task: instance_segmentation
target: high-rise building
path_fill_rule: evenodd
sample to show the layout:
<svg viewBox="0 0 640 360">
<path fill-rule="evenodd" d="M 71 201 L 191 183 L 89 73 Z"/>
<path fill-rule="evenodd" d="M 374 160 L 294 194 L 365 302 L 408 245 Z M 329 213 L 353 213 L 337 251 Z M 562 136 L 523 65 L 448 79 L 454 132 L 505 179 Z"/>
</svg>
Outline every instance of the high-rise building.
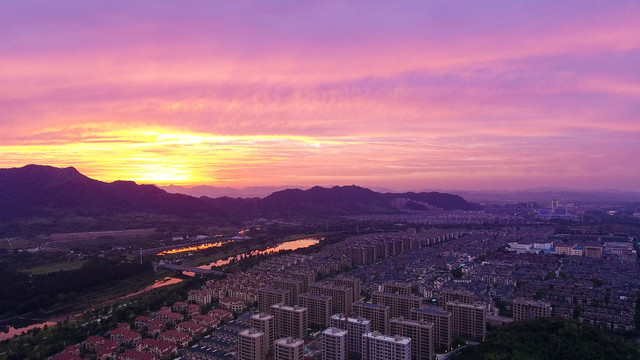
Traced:
<svg viewBox="0 0 640 360">
<path fill-rule="evenodd" d="M 344 276 L 339 276 L 334 279 L 334 285 L 340 285 L 348 287 L 353 289 L 353 301 L 359 301 L 362 289 L 362 284 L 360 280 L 354 277 Z"/>
<path fill-rule="evenodd" d="M 272 288 L 263 288 L 258 290 L 258 308 L 259 312 L 269 312 L 272 305 L 277 304 L 286 304 L 288 296 L 288 292 L 284 290 Z"/>
<path fill-rule="evenodd" d="M 383 291 L 381 292 L 401 295 L 411 295 L 412 293 L 412 286 L 410 283 L 400 282 L 388 282 L 384 284 L 383 285 Z"/>
<path fill-rule="evenodd" d="M 275 360 L 304 360 L 304 340 L 290 337 L 278 338 L 274 343 L 274 348 Z"/>
<path fill-rule="evenodd" d="M 304 271 L 302 272 L 293 272 L 288 275 L 292 277 L 292 279 L 302 281 L 303 285 L 300 293 L 304 293 L 308 292 L 308 285 L 314 282 L 316 278 L 316 274 L 312 272 L 308 271 Z"/>
<path fill-rule="evenodd" d="M 424 306 L 420 308 L 415 308 L 411 310 L 411 320 L 430 322 L 434 324 L 434 342 L 436 347 L 443 349 L 448 349 L 451 347 L 453 338 L 451 313 L 443 310 L 443 308 L 430 306 Z"/>
<path fill-rule="evenodd" d="M 329 319 L 332 313 L 332 299 L 330 296 L 314 295 L 308 293 L 300 294 L 298 302 L 300 306 L 308 308 L 308 317 L 309 325 L 325 328 L 329 325 Z"/>
<path fill-rule="evenodd" d="M 280 304 L 271 305 L 271 313 L 274 317 L 275 331 L 275 338 L 292 337 L 302 339 L 306 338 L 306 332 L 308 325 L 308 317 L 307 308 L 296 306 L 293 307 Z"/>
<path fill-rule="evenodd" d="M 363 335 L 362 346 L 362 360 L 411 360 L 411 339 L 400 335 L 392 336 L 383 335 L 378 332 L 368 332 Z"/>
<path fill-rule="evenodd" d="M 348 349 L 350 353 L 360 353 L 362 349 L 362 336 L 363 334 L 371 331 L 370 321 L 363 318 L 357 318 L 347 317 L 343 314 L 335 314 L 331 316 L 330 323 L 331 327 L 335 327 L 340 329 L 347 330 Z"/>
<path fill-rule="evenodd" d="M 378 331 L 385 334 L 387 333 L 387 326 L 390 318 L 389 313 L 389 307 L 385 305 L 357 301 L 353 303 L 352 310 L 352 316 L 357 317 L 362 317 L 371 321 L 371 331 Z"/>
<path fill-rule="evenodd" d="M 390 311 L 389 312 L 390 317 L 400 317 L 409 318 L 411 309 L 420 307 L 422 304 L 423 298 L 415 295 L 399 295 L 387 293 L 374 292 L 372 297 L 373 303 L 389 306 Z"/>
<path fill-rule="evenodd" d="M 472 291 L 453 289 L 443 289 L 440 294 L 440 299 L 442 304 L 445 304 L 449 302 L 456 301 L 467 304 L 475 304 L 475 295 Z"/>
<path fill-rule="evenodd" d="M 298 297 L 302 292 L 304 285 L 303 281 L 285 277 L 277 279 L 273 282 L 275 289 L 284 290 L 288 292 L 285 304 L 291 306 L 298 305 Z"/>
<path fill-rule="evenodd" d="M 238 341 L 237 360 L 262 360 L 265 358 L 264 347 L 264 342 L 267 340 L 264 333 L 253 328 L 242 330 L 238 335 Z"/>
<path fill-rule="evenodd" d="M 329 327 L 323 331 L 323 354 L 322 356 L 323 360 L 347 360 L 348 341 L 347 330 L 341 329 L 334 327 Z"/>
<path fill-rule="evenodd" d="M 517 298 L 513 300 L 513 317 L 514 321 L 526 320 L 529 319 L 543 317 L 551 317 L 551 305 L 548 303 L 543 301 L 539 301 L 522 298 Z"/>
<path fill-rule="evenodd" d="M 485 339 L 486 333 L 486 305 L 480 303 L 472 304 L 467 304 L 456 301 L 445 303 L 445 311 L 450 312 L 453 326 L 452 327 L 452 333 L 454 337 L 459 337 L 475 341 L 481 341 Z"/>
<path fill-rule="evenodd" d="M 350 313 L 353 300 L 353 288 L 342 285 L 336 285 L 329 283 L 324 283 L 316 282 L 308 286 L 309 293 L 314 295 L 331 296 L 332 300 L 332 313 Z"/>
<path fill-rule="evenodd" d="M 430 322 L 407 320 L 403 318 L 392 318 L 389 322 L 389 335 L 400 335 L 411 339 L 411 358 L 414 360 L 433 360 L 435 355 L 434 342 L 434 325 Z"/>
<path fill-rule="evenodd" d="M 273 351 L 273 344 L 275 340 L 275 323 L 274 318 L 271 314 L 265 313 L 256 313 L 251 316 L 250 321 L 250 326 L 264 333 L 263 351 L 265 355 Z"/>
</svg>

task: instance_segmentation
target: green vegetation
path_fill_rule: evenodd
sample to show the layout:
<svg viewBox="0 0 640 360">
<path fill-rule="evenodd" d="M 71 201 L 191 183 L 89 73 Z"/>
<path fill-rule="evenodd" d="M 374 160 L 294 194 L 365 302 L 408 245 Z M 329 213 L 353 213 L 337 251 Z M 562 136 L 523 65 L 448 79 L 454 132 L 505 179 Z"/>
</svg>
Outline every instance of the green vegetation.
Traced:
<svg viewBox="0 0 640 360">
<path fill-rule="evenodd" d="M 457 279 L 458 279 L 462 278 L 463 274 L 463 271 L 461 267 L 457 267 L 452 270 L 451 271 L 452 276 Z"/>
<path fill-rule="evenodd" d="M 23 272 L 30 273 L 34 275 L 39 275 L 46 274 L 58 271 L 66 271 L 80 269 L 87 263 L 86 259 L 81 261 L 59 263 L 46 265 L 27 269 L 20 271 Z"/>
<path fill-rule="evenodd" d="M 490 334 L 486 341 L 477 346 L 454 357 L 458 360 L 515 360 L 560 359 L 640 359 L 640 348 L 635 344 L 613 336 L 600 329 L 568 320 L 553 318 L 541 318 L 534 321 L 518 322 L 510 324 Z"/>
<path fill-rule="evenodd" d="M 152 273 L 153 269 L 150 263 L 145 264 L 114 262 L 102 259 L 94 259 L 87 262 L 79 269 L 66 271 L 59 271 L 36 275 L 19 272 L 9 268 L 0 268 L 0 276 L 3 280 L 3 286 L 0 295 L 0 314 L 4 317 L 8 317 L 26 313 L 59 303 L 63 303 L 76 299 L 81 295 L 96 291 L 96 289 L 105 288 L 117 282 L 147 273 Z"/>
<path fill-rule="evenodd" d="M 190 279 L 181 283 L 161 288 L 118 302 L 106 307 L 88 311 L 80 317 L 73 320 L 67 320 L 60 324 L 42 329 L 35 329 L 30 331 L 25 335 L 10 341 L 0 342 L 0 359 L 14 360 L 23 359 L 42 359 L 60 352 L 66 346 L 80 342 L 92 335 L 104 335 L 110 328 L 114 328 L 118 322 L 127 322 L 132 323 L 135 317 L 157 310 L 164 306 L 169 306 L 176 301 L 185 299 L 189 290 L 202 285 L 202 279 Z"/>
</svg>

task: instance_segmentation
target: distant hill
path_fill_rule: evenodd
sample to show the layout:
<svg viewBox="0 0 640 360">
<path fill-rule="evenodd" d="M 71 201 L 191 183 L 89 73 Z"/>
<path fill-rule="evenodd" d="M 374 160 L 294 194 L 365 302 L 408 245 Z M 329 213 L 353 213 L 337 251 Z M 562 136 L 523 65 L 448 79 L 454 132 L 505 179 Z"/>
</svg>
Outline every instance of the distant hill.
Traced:
<svg viewBox="0 0 640 360">
<path fill-rule="evenodd" d="M 276 192 L 291 189 L 307 190 L 309 187 L 295 185 L 273 186 L 253 186 L 241 188 L 225 187 L 220 187 L 205 185 L 191 187 L 187 187 L 172 185 L 167 186 L 159 186 L 157 187 L 170 193 L 176 193 L 199 197 L 205 196 L 211 198 L 227 197 L 236 198 L 264 198 Z M 391 192 L 389 189 L 377 187 L 373 187 L 371 190 L 384 193 Z"/>
<path fill-rule="evenodd" d="M 0 236 L 27 228 L 37 231 L 80 231 L 117 229 L 138 226 L 154 226 L 154 222 L 170 218 L 218 220 L 222 221 L 250 219 L 259 216 L 267 217 L 288 216 L 329 216 L 396 213 L 404 211 L 416 211 L 437 208 L 449 210 L 473 210 L 480 209 L 479 205 L 469 203 L 459 196 L 443 193 L 379 193 L 359 186 L 314 187 L 308 190 L 292 189 L 277 191 L 263 198 L 195 197 L 182 194 L 171 194 L 153 185 L 139 185 L 129 181 L 102 182 L 86 177 L 73 168 L 59 168 L 47 166 L 28 165 L 22 168 L 0 169 Z"/>
<path fill-rule="evenodd" d="M 265 197 L 277 191 L 281 191 L 287 189 L 304 189 L 304 187 L 291 185 L 292 186 L 257 186 L 241 188 L 223 187 L 219 187 L 204 185 L 192 187 L 187 187 L 172 185 L 167 186 L 158 186 L 159 188 L 168 192 L 169 193 L 175 193 L 184 194 L 196 197 L 201 197 L 203 196 L 211 198 L 227 197 L 236 198 L 252 198 L 256 197 L 261 198 Z"/>
<path fill-rule="evenodd" d="M 49 216 L 55 213 L 72 211 L 82 215 L 102 215 L 117 212 L 148 212 L 184 216 L 196 214 L 221 215 L 219 211 L 196 198 L 179 194 L 169 194 L 152 185 L 139 185 L 129 181 L 118 181 L 107 183 L 88 178 L 72 167 L 66 168 L 57 168 L 48 166 L 28 165 L 22 168 L 0 169 L 0 220 L 34 216 Z"/>
</svg>

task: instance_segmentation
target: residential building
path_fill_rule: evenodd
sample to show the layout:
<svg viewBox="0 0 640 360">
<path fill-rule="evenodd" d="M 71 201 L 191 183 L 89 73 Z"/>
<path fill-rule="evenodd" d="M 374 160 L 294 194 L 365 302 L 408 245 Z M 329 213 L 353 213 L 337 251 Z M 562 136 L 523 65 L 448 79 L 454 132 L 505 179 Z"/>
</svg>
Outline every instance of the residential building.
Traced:
<svg viewBox="0 0 640 360">
<path fill-rule="evenodd" d="M 513 300 L 513 304 L 512 308 L 513 312 L 513 317 L 514 321 L 526 320 L 529 319 L 543 317 L 551 317 L 551 307 L 550 303 L 528 299 L 522 298 L 517 298 Z"/>
<path fill-rule="evenodd" d="M 455 289 L 443 289 L 440 294 L 440 298 L 442 305 L 452 301 L 456 301 L 467 304 L 473 304 L 477 301 L 475 299 L 475 294 L 471 291 Z"/>
<path fill-rule="evenodd" d="M 343 286 L 347 287 L 352 288 L 353 292 L 353 301 L 359 301 L 362 289 L 362 284 L 360 280 L 354 277 L 352 277 L 341 275 L 333 280 L 334 285 Z"/>
<path fill-rule="evenodd" d="M 205 290 L 196 289 L 198 290 L 193 290 L 189 291 L 188 296 L 188 301 L 191 301 L 201 306 L 206 306 L 212 303 L 212 297 L 211 293 Z"/>
<path fill-rule="evenodd" d="M 236 298 L 228 297 L 222 297 L 219 301 L 220 307 L 236 313 L 238 313 L 242 312 L 246 309 L 246 305 L 244 301 L 240 299 Z"/>
<path fill-rule="evenodd" d="M 411 309 L 411 320 L 430 322 L 434 324 L 434 342 L 435 346 L 441 349 L 448 349 L 451 347 L 453 339 L 453 330 L 452 326 L 451 313 L 443 310 L 443 308 L 431 306 L 425 306 L 418 308 Z"/>
<path fill-rule="evenodd" d="M 136 344 L 136 350 L 142 352 L 152 355 L 158 359 L 164 360 L 173 358 L 177 353 L 177 347 L 173 344 L 165 341 L 152 339 L 144 339 Z"/>
<path fill-rule="evenodd" d="M 273 288 L 263 288 L 258 290 L 258 308 L 259 312 L 269 312 L 272 305 L 279 304 L 286 304 L 288 293 L 287 291 Z"/>
<path fill-rule="evenodd" d="M 308 286 L 308 292 L 313 295 L 330 296 L 332 299 L 332 313 L 350 313 L 353 301 L 353 288 L 342 285 L 336 285 L 329 283 L 322 283 L 316 282 Z"/>
<path fill-rule="evenodd" d="M 303 281 L 290 278 L 282 277 L 284 278 L 275 279 L 273 283 L 274 288 L 286 291 L 288 292 L 286 298 L 285 304 L 289 306 L 298 305 L 298 297 L 303 291 L 304 285 Z"/>
<path fill-rule="evenodd" d="M 433 360 L 435 356 L 434 341 L 434 324 L 431 322 L 412 320 L 407 320 L 403 318 L 392 318 L 389 322 L 389 335 L 400 335 L 411 339 L 411 360 Z"/>
<path fill-rule="evenodd" d="M 445 303 L 445 311 L 450 312 L 453 326 L 452 327 L 452 333 L 454 337 L 459 337 L 475 341 L 484 341 L 486 334 L 486 305 L 478 303 L 474 304 L 467 304 L 456 301 Z"/>
<path fill-rule="evenodd" d="M 323 360 L 346 360 L 348 353 L 348 334 L 347 330 L 334 327 L 329 327 L 323 331 L 323 351 L 322 355 Z"/>
<path fill-rule="evenodd" d="M 183 348 L 188 346 L 192 338 L 190 334 L 185 332 L 173 330 L 169 330 L 160 334 L 158 337 L 159 340 L 163 340 L 173 344 L 179 348 Z"/>
<path fill-rule="evenodd" d="M 289 275 L 292 279 L 302 281 L 303 284 L 301 289 L 301 293 L 305 293 L 308 292 L 308 285 L 314 282 L 316 277 L 316 274 L 312 272 L 306 271 L 307 272 L 302 271 L 304 272 L 293 272 L 289 274 Z"/>
<path fill-rule="evenodd" d="M 422 304 L 423 298 L 415 295 L 399 295 L 387 293 L 374 292 L 372 297 L 373 303 L 384 305 L 389 307 L 389 317 L 402 317 L 409 318 L 411 309 L 420 307 Z"/>
<path fill-rule="evenodd" d="M 278 338 L 274 343 L 274 348 L 275 360 L 304 360 L 304 342 L 302 339 L 298 339 L 290 337 Z"/>
<path fill-rule="evenodd" d="M 274 318 L 272 315 L 265 313 L 256 313 L 251 316 L 250 321 L 250 326 L 264 333 L 263 351 L 265 355 L 273 351 L 273 344 L 275 340 L 275 325 Z"/>
<path fill-rule="evenodd" d="M 392 336 L 383 335 L 378 332 L 368 332 L 363 335 L 362 346 L 362 360 L 411 360 L 411 339 L 400 335 Z"/>
<path fill-rule="evenodd" d="M 380 332 L 386 335 L 388 322 L 390 318 L 389 313 L 389 306 L 378 304 L 357 301 L 353 303 L 352 310 L 352 316 L 357 317 L 362 317 L 371 321 L 371 330 Z"/>
<path fill-rule="evenodd" d="M 585 246 L 584 249 L 584 255 L 585 257 L 596 258 L 601 258 L 603 253 L 603 247 L 601 246 Z"/>
<path fill-rule="evenodd" d="M 382 292 L 387 293 L 402 295 L 411 295 L 412 293 L 412 286 L 410 283 L 400 282 L 388 282 L 384 284 L 383 283 L 383 287 Z"/>
<path fill-rule="evenodd" d="M 275 330 L 274 334 L 275 338 L 292 337 L 303 339 L 306 337 L 306 332 L 308 325 L 308 315 L 307 308 L 296 306 L 293 307 L 280 304 L 271 305 L 271 313 L 274 318 L 274 326 Z"/>
<path fill-rule="evenodd" d="M 132 347 L 139 341 L 143 339 L 140 334 L 134 331 L 131 331 L 124 328 L 119 328 L 111 331 L 110 336 L 110 340 L 114 341 L 119 344 L 125 346 Z"/>
<path fill-rule="evenodd" d="M 332 313 L 332 298 L 329 296 L 315 295 L 307 293 L 299 294 L 299 299 L 298 301 L 299 305 L 308 309 L 308 317 L 309 325 L 325 328 L 329 325 L 329 319 Z"/>
<path fill-rule="evenodd" d="M 266 341 L 265 334 L 262 332 L 253 328 L 249 328 L 240 332 L 238 335 L 238 341 L 237 360 L 263 360 L 265 357 L 265 349 L 264 342 Z"/>
<path fill-rule="evenodd" d="M 370 321 L 361 317 L 357 318 L 347 317 L 343 314 L 333 314 L 330 319 L 330 323 L 331 327 L 335 327 L 340 329 L 347 330 L 347 339 L 349 352 L 359 354 L 362 350 L 362 336 L 363 334 L 371 331 Z"/>
</svg>

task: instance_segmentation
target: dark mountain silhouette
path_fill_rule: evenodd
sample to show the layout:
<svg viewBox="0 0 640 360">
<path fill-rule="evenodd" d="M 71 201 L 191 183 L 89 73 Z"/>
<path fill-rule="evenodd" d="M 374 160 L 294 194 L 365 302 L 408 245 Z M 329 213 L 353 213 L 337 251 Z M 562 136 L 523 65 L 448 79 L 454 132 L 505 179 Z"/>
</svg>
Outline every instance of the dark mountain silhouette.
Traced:
<svg viewBox="0 0 640 360">
<path fill-rule="evenodd" d="M 21 217 L 46 216 L 62 212 L 72 212 L 88 216 L 102 215 L 117 212 L 148 212 L 184 216 L 196 214 L 222 215 L 221 212 L 198 199 L 186 195 L 176 194 L 169 194 L 152 185 L 139 185 L 129 181 L 118 181 L 107 183 L 88 178 L 80 173 L 74 168 L 58 168 L 46 166 L 28 165 L 22 168 L 0 169 L 0 219 L 9 219 Z"/>
<path fill-rule="evenodd" d="M 388 193 L 384 194 L 375 192 L 369 189 L 353 185 L 351 186 L 336 186 L 331 188 L 315 187 L 308 190 L 291 189 L 276 192 L 258 202 L 261 211 L 277 211 L 281 214 L 287 214 L 305 213 L 319 215 L 331 215 L 372 214 L 395 213 L 401 210 L 427 210 L 426 203 L 432 207 L 448 210 L 477 210 L 481 208 L 477 205 L 469 203 L 459 196 L 445 193 L 432 192 L 428 193 Z M 401 209 L 391 204 L 394 199 L 403 199 L 407 200 Z"/>
<path fill-rule="evenodd" d="M 39 230 L 47 227 L 41 224 L 56 224 L 56 232 L 68 225 L 70 231 L 94 230 L 90 226 L 104 226 L 104 219 L 110 219 L 112 227 L 140 226 L 141 220 L 148 216 L 168 216 L 189 219 L 241 220 L 261 216 L 267 217 L 282 216 L 329 216 L 397 213 L 401 211 L 413 211 L 431 208 L 471 210 L 479 209 L 479 205 L 468 203 L 459 196 L 443 193 L 379 193 L 359 186 L 314 187 L 307 190 L 293 189 L 278 191 L 264 198 L 234 198 L 226 197 L 214 198 L 202 197 L 198 198 L 181 194 L 171 194 L 152 185 L 139 185 L 130 181 L 118 181 L 107 183 L 88 178 L 73 168 L 57 168 L 48 166 L 28 165 L 22 168 L 0 169 L 0 236 L 9 228 L 23 225 L 30 222 L 20 220 L 37 218 L 41 220 Z M 71 228 L 77 219 L 101 219 L 89 225 L 85 224 L 78 228 Z M 117 223 L 122 214 L 131 214 L 126 218 L 136 220 L 126 225 Z M 143 224 L 154 226 L 152 217 Z"/>
</svg>

